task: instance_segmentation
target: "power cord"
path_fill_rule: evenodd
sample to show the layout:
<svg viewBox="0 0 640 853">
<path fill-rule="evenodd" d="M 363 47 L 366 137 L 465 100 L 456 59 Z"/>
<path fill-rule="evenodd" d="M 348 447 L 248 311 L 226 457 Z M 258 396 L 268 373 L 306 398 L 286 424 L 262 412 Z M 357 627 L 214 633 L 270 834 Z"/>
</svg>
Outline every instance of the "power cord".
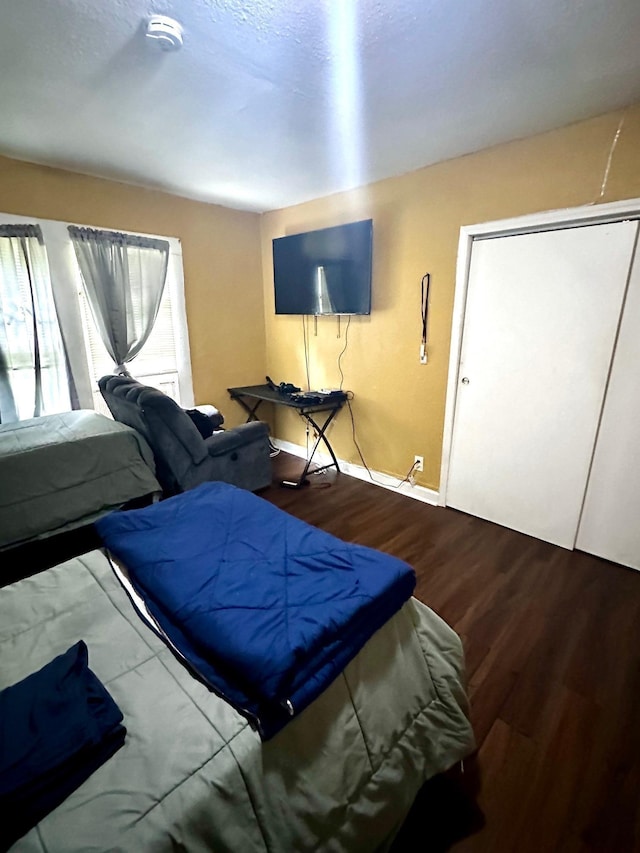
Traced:
<svg viewBox="0 0 640 853">
<path fill-rule="evenodd" d="M 308 461 L 309 457 L 309 436 L 310 432 L 309 425 L 308 421 L 306 421 L 301 413 L 298 413 L 301 420 L 305 420 L 305 424 L 306 446 L 306 453 L 305 457 Z"/>
<path fill-rule="evenodd" d="M 347 392 L 347 406 L 349 411 L 352 427 L 352 433 L 353 441 L 363 465 L 367 472 L 372 482 L 388 487 L 388 484 L 383 483 L 375 478 L 366 462 L 356 437 L 356 433 L 355 422 L 351 405 L 351 400 L 354 398 L 352 392 Z M 397 489 L 407 482 L 411 482 L 413 473 L 419 463 L 415 460 L 411 467 L 403 479 L 396 484 L 391 487 Z"/>
<path fill-rule="evenodd" d="M 268 439 L 269 449 L 269 454 L 271 458 L 273 458 L 280 454 L 281 450 L 270 440 L 272 439 Z"/>
<path fill-rule="evenodd" d="M 349 315 L 345 331 L 345 341 L 344 346 L 338 357 L 337 364 L 341 379 L 339 389 L 342 391 L 344 382 L 344 374 L 341 365 L 341 360 L 343 356 L 346 351 L 348 344 L 348 334 L 350 326 L 351 320 L 351 315 Z"/>
<path fill-rule="evenodd" d="M 304 352 L 306 372 L 307 384 L 307 390 L 310 391 L 311 389 L 310 383 L 309 364 L 309 351 L 307 335 L 306 319 L 306 315 L 302 315 L 303 334 L 304 348 Z"/>
<path fill-rule="evenodd" d="M 353 441 L 363 465 L 371 481 L 379 485 L 388 486 L 374 477 L 365 459 L 357 440 L 356 433 L 355 421 L 351 405 L 354 395 L 352 391 L 346 391 L 346 401 L 351 421 Z M 426 334 L 427 312 L 430 278 L 430 274 L 428 273 L 423 277 L 423 338 L 426 343 Z M 339 388 L 342 392 L 345 377 L 342 369 L 341 362 L 348 346 L 348 336 L 351 320 L 351 315 L 349 315 L 345 331 L 345 341 L 344 346 L 338 357 L 337 364 L 341 379 Z M 307 389 L 310 389 L 308 339 L 307 335 L 306 316 L 302 314 L 304 350 L 307 381 Z M 419 462 L 414 462 L 404 478 L 391 487 L 397 489 L 405 483 L 409 482 L 413 483 L 413 473 Z M 307 423 L 306 428 L 306 457 L 309 457 L 309 428 Z M 426 295 L 424 291 L 425 279 L 426 281 Z M 327 483 L 321 487 L 327 487 L 331 485 Z"/>
</svg>

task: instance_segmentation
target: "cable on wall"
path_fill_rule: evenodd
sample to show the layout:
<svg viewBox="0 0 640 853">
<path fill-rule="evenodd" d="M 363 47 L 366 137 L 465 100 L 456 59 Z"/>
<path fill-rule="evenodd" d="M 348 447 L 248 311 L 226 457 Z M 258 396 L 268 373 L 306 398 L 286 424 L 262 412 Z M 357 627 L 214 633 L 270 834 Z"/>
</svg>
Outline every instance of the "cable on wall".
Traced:
<svg viewBox="0 0 640 853">
<path fill-rule="evenodd" d="M 341 366 L 341 362 L 342 358 L 346 351 L 348 344 L 348 334 L 350 326 L 351 319 L 351 315 L 349 315 L 347 323 L 345 330 L 345 341 L 344 346 L 338 357 L 337 364 L 341 379 L 339 389 L 342 390 L 344 382 L 344 374 Z"/>
<path fill-rule="evenodd" d="M 304 346 L 304 353 L 306 373 L 307 385 L 307 390 L 310 391 L 311 389 L 310 383 L 309 362 L 309 349 L 307 333 L 306 319 L 306 315 L 302 315 L 303 336 Z"/>
<path fill-rule="evenodd" d="M 389 488 L 388 484 L 382 482 L 374 477 L 365 459 L 357 439 L 354 415 L 351 405 L 354 395 L 352 391 L 346 391 L 346 401 L 351 421 L 353 442 L 362 463 L 372 482 Z M 307 382 L 307 389 L 310 390 L 309 358 L 309 344 L 307 330 L 306 315 L 302 315 L 304 351 Z M 345 342 L 343 348 L 338 357 L 337 364 L 341 379 L 340 384 L 340 390 L 343 390 L 344 378 L 344 373 L 341 365 L 341 361 L 348 347 L 348 336 L 351 320 L 351 315 L 349 315 L 345 329 Z M 403 479 L 390 487 L 397 489 L 407 482 L 412 482 L 412 476 L 418 462 L 414 462 Z M 430 277 L 428 273 L 423 279 L 424 303 L 428 306 L 429 283 Z M 307 423 L 306 438 L 306 453 L 307 459 L 309 454 L 309 429 Z M 426 330 L 427 314 L 423 311 L 424 321 L 423 330 Z M 427 279 L 426 291 L 424 288 L 425 279 Z"/>
<path fill-rule="evenodd" d="M 420 350 L 420 363 L 426 364 L 428 359 L 427 352 L 428 317 L 429 305 L 430 283 L 431 280 L 430 273 L 426 273 L 423 277 L 421 283 L 421 312 L 422 332 Z"/>
<path fill-rule="evenodd" d="M 369 477 L 373 483 L 387 487 L 388 485 L 375 478 L 366 462 L 357 440 L 356 433 L 355 421 L 351 405 L 351 400 L 353 396 L 352 392 L 347 392 L 347 405 L 350 416 L 352 428 L 352 435 L 353 441 L 363 465 L 367 472 Z M 416 460 L 402 480 L 390 487 L 397 489 L 405 483 L 410 482 L 413 473 L 418 463 Z"/>
</svg>

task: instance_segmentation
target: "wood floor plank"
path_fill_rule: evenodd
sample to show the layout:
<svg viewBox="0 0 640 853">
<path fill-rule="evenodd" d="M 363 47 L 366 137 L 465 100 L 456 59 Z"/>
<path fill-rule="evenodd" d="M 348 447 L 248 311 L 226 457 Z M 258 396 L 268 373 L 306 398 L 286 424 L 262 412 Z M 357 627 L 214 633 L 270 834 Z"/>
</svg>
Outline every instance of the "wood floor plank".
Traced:
<svg viewBox="0 0 640 853">
<path fill-rule="evenodd" d="M 517 836 L 521 853 L 538 853 L 542 849 L 560 853 L 576 808 L 583 798 L 584 782 L 589 765 L 590 745 L 595 741 L 598 729 L 600 709 L 588 700 L 564 688 L 560 688 L 554 708 L 554 712 L 548 719 L 546 730 L 538 739 L 538 758 L 523 796 L 523 813 Z"/>
<path fill-rule="evenodd" d="M 411 563 L 416 573 L 416 596 L 449 623 L 462 638 L 467 665 L 472 720 L 479 748 L 463 777 L 454 773 L 424 788 L 392 853 L 455 851 L 469 853 L 640 853 L 640 574 L 589 555 L 568 551 L 451 509 L 430 506 L 397 493 L 332 471 L 312 477 L 309 485 L 297 491 L 280 487 L 279 481 L 302 469 L 301 461 L 283 454 L 276 458 L 274 484 L 260 496 L 296 516 L 343 539 L 378 548 Z M 22 572 L 35 571 L 96 546 L 95 536 L 83 532 L 72 541 L 48 542 L 45 549 L 19 551 L 10 558 Z"/>
<path fill-rule="evenodd" d="M 450 509 L 430 506 L 354 478 L 332 474 L 324 490 L 313 486 L 291 493 L 275 485 L 262 496 L 297 516 L 340 537 L 384 550 L 410 563 L 417 573 L 416 596 L 437 612 L 461 635 L 467 663 L 471 716 L 479 747 L 475 759 L 476 783 L 468 789 L 483 813 L 483 825 L 444 846 L 430 844 L 429 826 L 425 825 L 423 799 L 408 820 L 418 834 L 414 845 L 408 841 L 413 833 L 404 831 L 397 853 L 448 850 L 464 853 L 640 853 L 640 574 L 584 553 L 568 551 Z M 462 826 L 468 816 L 457 802 Z"/>
<path fill-rule="evenodd" d="M 478 754 L 478 763 L 483 769 L 480 789 L 477 798 L 481 811 L 487 816 L 499 810 L 504 816 L 504 820 L 487 823 L 481 832 L 457 844 L 456 850 L 472 853 L 489 853 L 500 850 L 517 849 L 514 845 L 518 841 L 520 825 L 526 817 L 524 800 L 522 794 L 527 789 L 536 757 L 536 746 L 530 739 L 518 733 L 500 719 L 496 719 Z"/>
</svg>

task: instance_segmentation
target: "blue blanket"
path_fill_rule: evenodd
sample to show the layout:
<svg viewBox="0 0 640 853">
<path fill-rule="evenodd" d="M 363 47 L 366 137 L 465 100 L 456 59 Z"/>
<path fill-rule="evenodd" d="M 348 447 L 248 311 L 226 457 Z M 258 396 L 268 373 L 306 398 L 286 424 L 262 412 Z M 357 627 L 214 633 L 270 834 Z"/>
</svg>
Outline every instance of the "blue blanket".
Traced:
<svg viewBox="0 0 640 853">
<path fill-rule="evenodd" d="M 126 730 L 122 724 L 122 714 L 109 693 L 88 666 L 88 651 L 84 642 L 80 641 L 51 661 L 40 670 L 0 692 L 0 849 L 5 850 L 56 807 L 124 744 Z"/>
<path fill-rule="evenodd" d="M 299 520 L 250 492 L 216 481 L 143 509 L 114 513 L 95 523 L 107 548 L 127 567 L 132 582 L 163 631 L 194 671 L 209 686 L 251 720 L 266 740 L 318 696 L 371 637 L 410 597 L 415 585 L 415 574 L 408 565 L 391 556 L 363 546 L 347 543 Z"/>
</svg>

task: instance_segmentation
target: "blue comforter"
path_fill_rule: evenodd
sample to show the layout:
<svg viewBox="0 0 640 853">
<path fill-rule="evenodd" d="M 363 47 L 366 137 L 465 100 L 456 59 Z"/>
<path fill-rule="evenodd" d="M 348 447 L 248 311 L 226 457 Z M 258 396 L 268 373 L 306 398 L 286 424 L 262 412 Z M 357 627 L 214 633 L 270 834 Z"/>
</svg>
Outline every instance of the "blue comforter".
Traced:
<svg viewBox="0 0 640 853">
<path fill-rule="evenodd" d="M 347 543 L 297 519 L 247 491 L 217 481 L 143 509 L 111 514 L 95 523 L 107 548 L 127 567 L 133 583 L 167 637 L 200 678 L 250 719 L 264 738 L 270 737 L 321 693 L 370 638 L 411 596 L 416 582 L 413 570 L 399 559 L 363 546 Z"/>
</svg>

